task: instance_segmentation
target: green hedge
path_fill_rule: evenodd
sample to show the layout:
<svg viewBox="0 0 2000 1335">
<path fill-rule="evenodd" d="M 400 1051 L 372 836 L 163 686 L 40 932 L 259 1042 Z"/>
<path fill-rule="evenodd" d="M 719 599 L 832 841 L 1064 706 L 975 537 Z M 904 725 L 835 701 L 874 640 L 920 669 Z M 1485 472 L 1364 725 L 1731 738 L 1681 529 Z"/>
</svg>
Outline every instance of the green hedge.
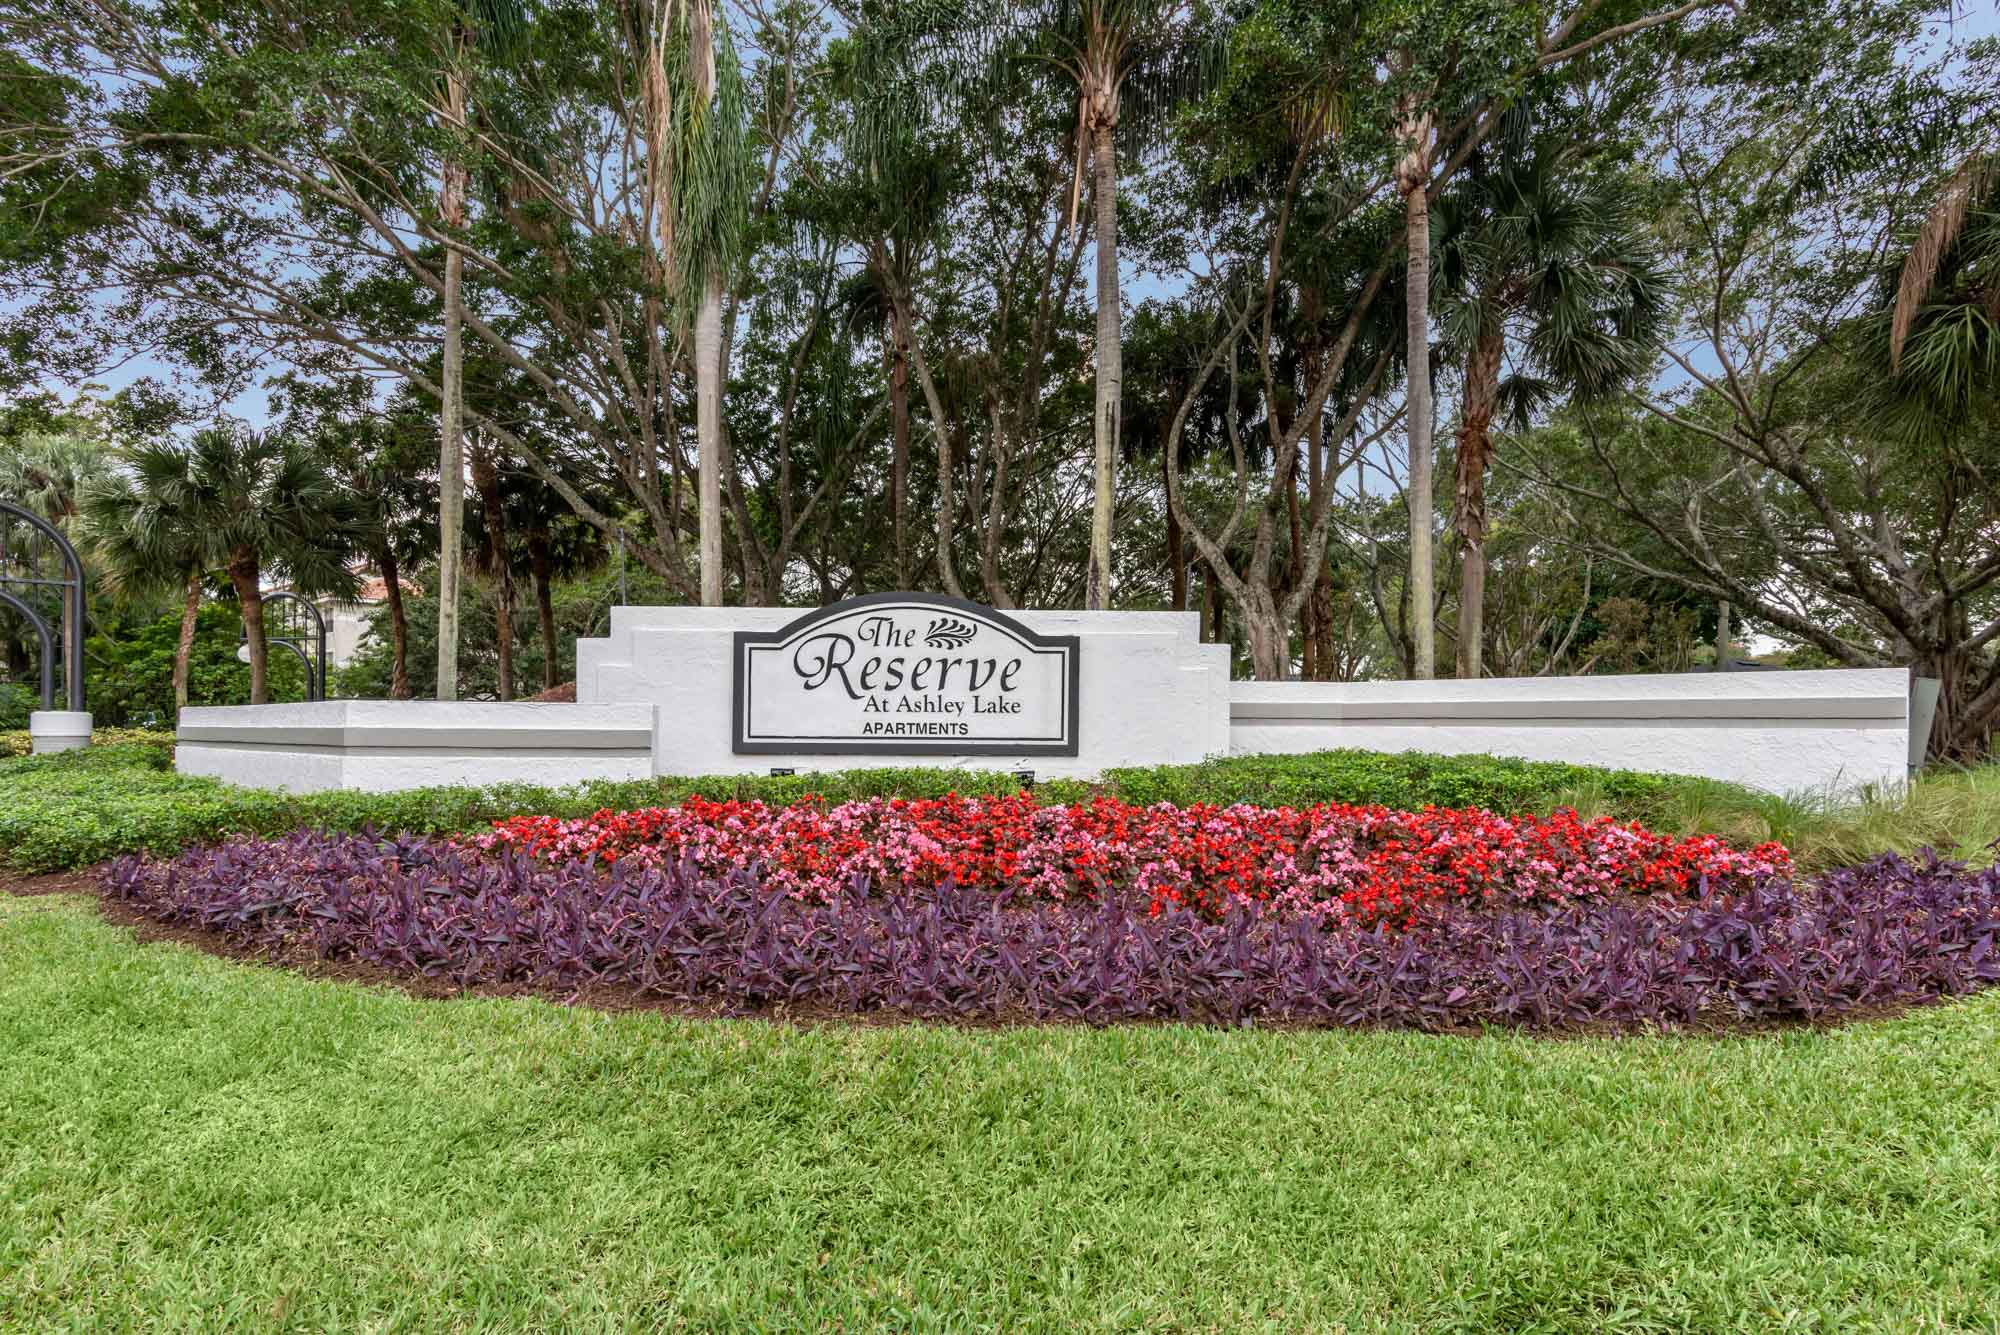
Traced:
<svg viewBox="0 0 2000 1335">
<path fill-rule="evenodd" d="M 1711 782 L 1675 776 L 1479 755 L 1465 756 L 1339 750 L 1297 755 L 1265 755 L 1217 759 L 1198 765 L 1137 768 L 1114 771 L 1114 787 L 1120 796 L 1142 805 L 1159 802 L 1306 806 L 1331 800 L 1415 810 L 1425 807 L 1479 807 L 1503 813 L 1542 812 L 1567 803 L 1579 791 L 1590 790 L 1617 811 L 1636 816 L 1656 808 L 1668 795 Z"/>
<path fill-rule="evenodd" d="M 173 732 L 159 729 L 108 727 L 99 726 L 93 729 L 92 746 L 144 745 L 157 748 L 169 754 L 176 740 Z M 25 728 L 0 730 L 0 756 L 29 756 L 32 751 L 31 733 Z"/>
<path fill-rule="evenodd" d="M 555 789 L 527 785 L 420 789 L 386 795 L 346 791 L 299 795 L 237 787 L 172 771 L 170 750 L 150 741 L 101 745 L 64 755 L 0 759 L 0 858 L 20 871 L 45 871 L 87 865 L 126 851 L 166 852 L 236 833 L 275 833 L 302 827 L 448 833 L 480 828 L 494 819 L 527 812 L 579 817 L 601 809 L 670 804 L 695 794 L 783 803 L 814 793 L 832 800 L 878 796 L 926 797 L 1017 792 L 1010 774 L 921 768 L 859 770 L 780 777 L 756 775 L 607 782 Z M 1101 785 L 1055 780 L 1035 785 L 1043 801 L 1074 801 L 1103 790 L 1133 802 L 1297 804 L 1336 800 L 1409 808 L 1476 805 L 1504 812 L 1545 811 L 1587 795 L 1593 806 L 1628 819 L 1654 818 L 1670 798 L 1700 789 L 1751 801 L 1750 795 L 1708 781 L 1504 759 L 1338 751 L 1297 756 L 1234 758 L 1200 765 L 1113 770 Z"/>
</svg>

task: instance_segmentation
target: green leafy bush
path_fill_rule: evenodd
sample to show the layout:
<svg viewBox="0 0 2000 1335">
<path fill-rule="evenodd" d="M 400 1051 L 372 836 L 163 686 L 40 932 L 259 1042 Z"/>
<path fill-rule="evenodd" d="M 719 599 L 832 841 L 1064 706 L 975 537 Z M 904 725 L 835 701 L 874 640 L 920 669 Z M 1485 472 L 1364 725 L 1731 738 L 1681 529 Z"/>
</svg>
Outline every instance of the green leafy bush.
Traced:
<svg viewBox="0 0 2000 1335">
<path fill-rule="evenodd" d="M 136 745 L 149 746 L 170 757 L 175 740 L 174 732 L 159 729 L 94 726 L 91 743 L 95 747 Z M 28 728 L 23 727 L 0 730 L 0 757 L 24 757 L 32 754 L 32 739 Z"/>
<path fill-rule="evenodd" d="M 1417 810 L 1425 806 L 1486 808 L 1501 814 L 1543 812 L 1568 803 L 1569 793 L 1587 787 L 1601 794 L 1613 813 L 1629 820 L 1647 815 L 1671 793 L 1697 785 L 1743 796 L 1741 788 L 1700 779 L 1481 755 L 1461 756 L 1338 750 L 1296 755 L 1267 755 L 1219 758 L 1198 765 L 1137 768 L 1114 771 L 1113 780 L 1118 795 L 1139 805 L 1156 802 L 1306 806 L 1330 800 Z"/>
<path fill-rule="evenodd" d="M 833 800 L 1013 793 L 1020 785 L 1009 773 L 931 769 L 865 769 L 792 776 L 750 775 L 593 783 L 557 789 L 528 785 L 432 788 L 385 794 L 342 791 L 302 795 L 243 788 L 173 771 L 167 733 L 136 733 L 77 753 L 0 760 L 0 857 L 19 870 L 44 871 L 85 865 L 128 851 L 170 852 L 237 833 L 276 833 L 303 828 L 450 833 L 482 828 L 495 819 L 524 814 L 582 817 L 596 811 L 676 803 L 691 795 L 787 803 L 813 793 Z M 1547 812 L 1588 792 L 1600 813 L 1644 820 L 1670 810 L 1694 788 L 1716 799 L 1707 806 L 1745 811 L 1761 800 L 1755 795 L 1708 781 L 1502 759 L 1338 751 L 1306 755 L 1235 758 L 1191 766 L 1115 770 L 1099 786 L 1065 779 L 1036 784 L 1037 796 L 1048 802 L 1080 801 L 1101 790 L 1135 803 L 1305 805 L 1334 800 L 1404 808 L 1478 806 L 1504 813 Z"/>
<path fill-rule="evenodd" d="M 180 633 L 180 614 L 177 610 L 115 636 L 93 635 L 86 645 L 89 662 L 89 707 L 100 724 L 142 720 L 152 715 L 170 728 L 176 717 L 172 679 L 174 655 Z M 236 604 L 210 603 L 199 610 L 189 664 L 189 703 L 195 706 L 241 704 L 249 700 L 249 666 L 236 657 L 243 629 Z M 270 655 L 270 689 L 272 701 L 304 700 L 304 672 L 299 659 L 288 651 L 275 648 Z"/>
</svg>

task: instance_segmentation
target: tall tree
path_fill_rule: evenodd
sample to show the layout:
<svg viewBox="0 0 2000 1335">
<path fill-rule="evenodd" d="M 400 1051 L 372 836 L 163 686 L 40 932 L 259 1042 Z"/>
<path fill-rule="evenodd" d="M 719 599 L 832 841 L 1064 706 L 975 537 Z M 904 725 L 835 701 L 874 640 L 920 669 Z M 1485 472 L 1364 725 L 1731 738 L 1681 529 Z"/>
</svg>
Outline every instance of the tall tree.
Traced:
<svg viewBox="0 0 2000 1335">
<path fill-rule="evenodd" d="M 1434 415 L 1429 342 L 1430 254 L 1429 199 L 1436 131 L 1431 103 L 1435 91 L 1424 83 L 1424 68 L 1405 51 L 1396 60 L 1397 75 L 1408 82 L 1396 98 L 1398 156 L 1394 172 L 1396 188 L 1404 203 L 1405 289 L 1405 363 L 1407 370 L 1407 498 L 1410 528 L 1409 586 L 1414 637 L 1412 676 L 1420 680 L 1435 676 L 1435 563 L 1433 555 L 1434 491 Z"/>
<path fill-rule="evenodd" d="M 1085 580 L 1085 608 L 1096 610 L 1111 606 L 1113 525 L 1122 410 L 1122 345 L 1117 210 L 1119 180 L 1117 140 L 1142 147 L 1164 127 L 1167 112 L 1177 101 L 1198 91 L 1203 73 L 1215 70 L 1221 50 L 1214 35 L 1196 31 L 1196 8 L 1182 0 L 1045 0 L 1029 9 L 1032 56 L 1056 65 L 1074 86 L 1076 99 L 1074 182 L 1069 209 L 1073 223 L 1079 210 L 1086 164 L 1092 185 L 1095 268 L 1095 320 L 1091 538 Z"/>
<path fill-rule="evenodd" d="M 741 77 L 726 16 L 708 0 L 660 0 L 649 30 L 644 84 L 650 201 L 663 273 L 678 312 L 692 307 L 691 338 L 696 400 L 698 553 L 701 604 L 716 607 L 723 600 L 722 503 L 723 300 L 725 285 L 742 252 L 750 195 Z"/>
<path fill-rule="evenodd" d="M 319 459 L 296 438 L 276 432 L 257 432 L 231 420 L 197 431 L 187 445 L 152 445 L 135 458 L 133 478 L 139 518 L 149 504 L 162 525 L 189 526 L 208 533 L 207 543 L 190 550 L 217 557 L 237 596 L 250 659 L 252 704 L 268 702 L 268 660 L 263 618 L 263 581 L 267 573 L 281 572 L 299 593 L 352 596 L 356 582 L 348 562 L 363 517 L 347 488 L 336 482 Z"/>
<path fill-rule="evenodd" d="M 508 509 L 504 496 L 498 453 L 492 443 L 476 433 L 470 454 L 473 485 L 480 499 L 479 526 L 483 536 L 482 573 L 492 581 L 497 659 L 497 696 L 503 701 L 515 698 L 513 607 L 514 585 Z"/>
<path fill-rule="evenodd" d="M 221 534 L 198 499 L 193 453 L 177 444 L 140 444 L 125 453 L 126 471 L 102 479 L 82 493 L 83 534 L 89 549 L 102 561 L 114 589 L 125 593 L 168 592 L 181 598 L 181 621 L 173 660 L 172 681 L 176 712 L 188 705 L 188 666 L 206 577 L 228 559 Z"/>
<path fill-rule="evenodd" d="M 1528 88 L 1568 64 L 1672 23 L 1708 6 L 1701 0 L 1641 12 L 1580 2 L 1543 9 L 1495 0 L 1431 0 L 1409 5 L 1339 5 L 1273 0 L 1239 30 L 1228 79 L 1193 127 L 1211 138 L 1217 168 L 1245 187 L 1212 203 L 1254 223 L 1217 222 L 1251 232 L 1236 253 L 1256 257 L 1211 286 L 1223 330 L 1188 390 L 1199 395 L 1207 378 L 1225 372 L 1236 383 L 1235 360 L 1246 351 L 1254 358 L 1266 401 L 1275 405 L 1279 350 L 1272 335 L 1289 269 L 1292 218 L 1305 189 L 1322 189 L 1331 203 L 1313 230 L 1341 245 L 1345 278 L 1322 289 L 1346 294 L 1331 316 L 1317 375 L 1290 418 L 1266 412 L 1270 463 L 1256 504 L 1247 453 L 1237 456 L 1238 496 L 1225 521 L 1216 527 L 1188 508 L 1177 477 L 1168 477 L 1178 518 L 1240 613 L 1255 674 L 1264 679 L 1290 675 L 1292 624 L 1318 581 L 1303 579 L 1287 590 L 1274 576 L 1302 442 L 1332 405 L 1340 409 L 1323 438 L 1351 457 L 1359 447 L 1345 438 L 1363 426 L 1399 351 L 1428 361 L 1428 275 L 1409 275 L 1412 264 L 1428 269 L 1428 245 L 1410 246 L 1409 226 L 1427 222 L 1429 205 Z M 1402 336 L 1391 349 L 1371 336 L 1375 308 L 1400 267 L 1409 289 Z M 1333 520 L 1325 503 L 1301 527 L 1304 569 L 1317 570 Z M 1428 372 L 1412 366 L 1401 416 L 1423 416 L 1428 407 Z M 1420 433 L 1397 485 L 1418 492 L 1428 439 Z M 1250 554 L 1239 574 L 1226 552 L 1240 528 L 1250 531 Z M 1338 133 L 1309 136 L 1273 132 L 1304 118 L 1338 128 Z M 1404 588 L 1422 587 L 1430 564 L 1413 560 Z M 1411 497 L 1412 518 L 1427 535 L 1422 499 Z M 1412 615 L 1416 633 L 1430 635 L 1431 616 Z M 1410 198 L 1421 176 L 1423 199 Z"/>
<path fill-rule="evenodd" d="M 452 7 L 445 64 L 442 116 L 450 148 L 444 157 L 439 202 L 440 219 L 445 236 L 442 292 L 443 332 L 440 378 L 440 441 L 438 699 L 453 700 L 457 693 L 457 656 L 465 466 L 463 325 L 464 257 L 458 238 L 466 230 L 470 173 L 466 161 L 472 128 L 471 103 L 475 63 L 480 56 L 499 54 L 516 42 L 527 20 L 522 0 L 470 0 Z"/>
<path fill-rule="evenodd" d="M 1452 517 L 1461 562 L 1456 675 L 1473 679 L 1482 673 L 1487 521 L 1485 484 L 1493 453 L 1493 420 L 1502 409 L 1522 428 L 1531 412 L 1565 396 L 1592 402 L 1622 389 L 1654 356 L 1667 314 L 1665 278 L 1631 206 L 1635 182 L 1581 160 L 1576 127 L 1560 126 L 1537 137 L 1524 114 L 1470 163 L 1455 189 L 1440 199 L 1437 287 L 1441 329 L 1463 364 Z M 1519 332 L 1516 370 L 1502 379 L 1510 328 Z"/>
<path fill-rule="evenodd" d="M 1968 207 L 1963 231 L 1941 241 L 1934 223 L 1964 161 L 1989 143 L 2000 111 L 1989 82 L 1946 97 L 1906 68 L 1842 54 L 1912 40 L 1917 14 L 1829 17 L 1781 63 L 1758 52 L 1756 78 L 1784 74 L 1781 92 L 1752 83 L 1706 91 L 1667 109 L 1667 189 L 1656 207 L 1677 297 L 1680 335 L 1663 349 L 1682 383 L 1632 386 L 1626 411 L 1579 411 L 1512 450 L 1547 494 L 1572 505 L 1583 527 L 1574 545 L 1602 563 L 1679 589 L 1795 640 L 1824 662 L 1861 667 L 1905 666 L 1942 684 L 1930 746 L 1933 756 L 1969 761 L 1986 753 L 2000 713 L 2000 564 L 1992 538 L 2000 513 L 1994 440 L 2000 393 L 1990 300 L 1996 199 L 1990 194 Z M 1892 355 L 1900 292 L 1927 290 L 1907 321 L 1900 360 Z M 1905 275 L 1930 268 L 1927 247 L 1937 246 L 1935 279 L 1912 285 Z M 1910 189 L 1928 176 L 1936 192 Z"/>
</svg>

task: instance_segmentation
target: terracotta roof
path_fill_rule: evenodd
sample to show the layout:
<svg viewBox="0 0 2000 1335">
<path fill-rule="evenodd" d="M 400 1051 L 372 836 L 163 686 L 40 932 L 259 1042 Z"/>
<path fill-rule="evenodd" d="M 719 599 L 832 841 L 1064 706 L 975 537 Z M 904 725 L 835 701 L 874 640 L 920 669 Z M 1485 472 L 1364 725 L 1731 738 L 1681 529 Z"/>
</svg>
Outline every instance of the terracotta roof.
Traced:
<svg viewBox="0 0 2000 1335">
<path fill-rule="evenodd" d="M 380 576 L 356 567 L 354 571 L 358 578 L 357 593 L 352 600 L 316 599 L 320 602 L 347 601 L 357 604 L 376 604 L 385 600 L 387 595 L 387 582 Z M 419 584 L 408 578 L 398 578 L 406 597 L 422 596 L 422 589 Z M 287 583 L 277 583 L 266 588 L 264 592 L 288 591 L 292 586 Z"/>
</svg>

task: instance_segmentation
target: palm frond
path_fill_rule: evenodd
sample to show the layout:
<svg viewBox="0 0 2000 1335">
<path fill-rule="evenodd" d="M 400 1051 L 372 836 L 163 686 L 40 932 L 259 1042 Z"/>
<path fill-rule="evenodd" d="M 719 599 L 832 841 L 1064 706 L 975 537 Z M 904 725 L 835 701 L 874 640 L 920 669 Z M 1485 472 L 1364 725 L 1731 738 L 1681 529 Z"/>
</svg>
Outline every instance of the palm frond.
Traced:
<svg viewBox="0 0 2000 1335">
<path fill-rule="evenodd" d="M 1922 224 L 1901 269 L 1892 309 L 1889 350 L 1891 373 L 1900 374 L 1904 347 L 1936 278 L 1943 259 L 1976 205 L 1990 193 L 2000 177 L 2000 154 L 1979 153 L 1967 158 L 1946 182 Z"/>
</svg>

